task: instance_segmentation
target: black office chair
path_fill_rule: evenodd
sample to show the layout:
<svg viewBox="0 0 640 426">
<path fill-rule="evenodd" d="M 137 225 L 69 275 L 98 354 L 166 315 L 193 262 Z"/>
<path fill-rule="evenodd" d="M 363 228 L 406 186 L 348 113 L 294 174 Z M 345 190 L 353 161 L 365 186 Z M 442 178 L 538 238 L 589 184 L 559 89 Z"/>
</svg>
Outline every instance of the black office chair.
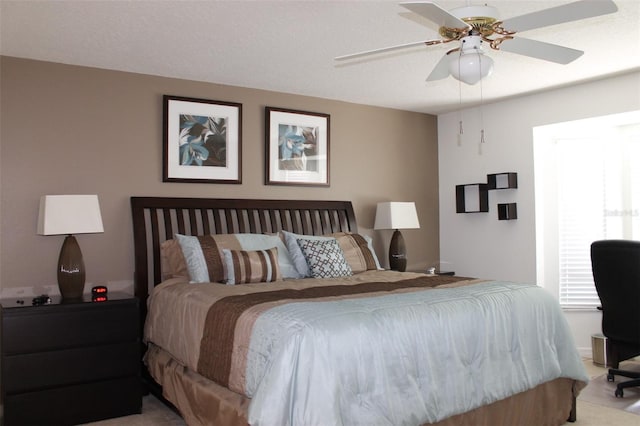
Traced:
<svg viewBox="0 0 640 426">
<path fill-rule="evenodd" d="M 613 368 L 609 369 L 607 377 L 608 381 L 614 381 L 614 376 L 618 375 L 635 379 L 616 384 L 615 397 L 624 397 L 623 388 L 640 386 L 640 372 L 625 371 L 618 369 L 620 362 L 636 356 L 640 355 L 640 241 L 622 240 L 603 240 L 593 242 L 591 246 L 591 256 L 593 276 L 597 292 L 601 302 L 602 316 L 602 330 L 607 339 L 607 353 Z"/>
</svg>

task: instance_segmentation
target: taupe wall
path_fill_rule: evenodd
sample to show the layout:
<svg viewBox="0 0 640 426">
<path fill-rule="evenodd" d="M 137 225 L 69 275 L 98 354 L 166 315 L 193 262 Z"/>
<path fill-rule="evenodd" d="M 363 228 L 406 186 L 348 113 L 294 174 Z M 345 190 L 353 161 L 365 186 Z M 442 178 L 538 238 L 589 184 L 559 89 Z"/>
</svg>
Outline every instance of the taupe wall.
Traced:
<svg viewBox="0 0 640 426">
<path fill-rule="evenodd" d="M 85 260 L 88 284 L 107 284 L 113 289 L 130 289 L 133 275 L 133 255 L 129 199 L 132 195 L 292 199 L 344 199 L 353 201 L 361 232 L 373 236 L 378 256 L 385 264 L 391 231 L 372 231 L 375 207 L 378 201 L 416 201 L 422 229 L 404 231 L 411 267 L 424 267 L 438 260 L 438 175 L 437 120 L 434 116 L 274 92 L 5 57 L 0 61 L 0 139 L 0 286 L 3 296 L 57 293 L 55 270 L 63 236 L 36 236 L 38 202 L 41 194 L 99 194 L 105 230 L 104 234 L 77 235 Z M 243 104 L 243 172 L 242 185 L 175 183 L 162 183 L 162 94 L 236 102 Z M 327 113 L 331 115 L 331 188 L 264 186 L 264 106 L 270 106 Z"/>
</svg>

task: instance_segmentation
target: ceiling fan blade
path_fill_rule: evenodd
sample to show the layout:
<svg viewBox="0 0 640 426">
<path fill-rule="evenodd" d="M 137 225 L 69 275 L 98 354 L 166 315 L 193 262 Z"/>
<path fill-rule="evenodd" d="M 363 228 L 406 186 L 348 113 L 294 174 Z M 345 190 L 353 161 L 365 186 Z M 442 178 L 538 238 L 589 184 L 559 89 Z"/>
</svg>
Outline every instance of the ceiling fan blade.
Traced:
<svg viewBox="0 0 640 426">
<path fill-rule="evenodd" d="M 505 51 L 561 64 L 567 64 L 579 58 L 585 52 L 549 43 L 518 37 L 504 40 L 499 46 L 499 50 Z"/>
<path fill-rule="evenodd" d="M 450 56 L 449 58 L 449 52 L 441 58 L 427 78 L 426 81 L 433 81 L 442 79 L 446 78 L 450 75 L 449 66 Z"/>
<path fill-rule="evenodd" d="M 443 41 L 437 40 L 426 40 L 422 41 L 414 42 L 398 45 L 382 48 L 359 52 L 351 54 L 335 57 L 334 60 L 338 61 L 352 59 L 368 55 L 382 53 L 421 45 L 441 43 Z"/>
<path fill-rule="evenodd" d="M 410 2 L 400 3 L 400 5 L 417 14 L 437 24 L 441 27 L 456 28 L 468 28 L 469 25 L 446 10 L 433 3 L 432 2 L 421 2 Z"/>
<path fill-rule="evenodd" d="M 618 9 L 615 3 L 610 0 L 583 0 L 572 3 L 546 9 L 507 19 L 503 21 L 502 27 L 510 31 L 519 32 L 584 19 L 603 15 L 616 12 Z"/>
</svg>

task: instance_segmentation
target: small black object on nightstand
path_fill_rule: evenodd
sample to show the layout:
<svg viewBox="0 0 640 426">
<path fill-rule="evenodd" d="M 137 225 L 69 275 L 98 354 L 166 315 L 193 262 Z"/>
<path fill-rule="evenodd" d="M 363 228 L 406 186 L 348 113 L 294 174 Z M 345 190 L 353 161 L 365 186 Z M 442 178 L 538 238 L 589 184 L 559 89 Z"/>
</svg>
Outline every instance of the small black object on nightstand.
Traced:
<svg viewBox="0 0 640 426">
<path fill-rule="evenodd" d="M 37 296 L 32 299 L 32 305 L 36 306 L 49 304 L 51 303 L 51 299 L 49 296 L 45 295 L 40 295 L 42 296 Z"/>
</svg>

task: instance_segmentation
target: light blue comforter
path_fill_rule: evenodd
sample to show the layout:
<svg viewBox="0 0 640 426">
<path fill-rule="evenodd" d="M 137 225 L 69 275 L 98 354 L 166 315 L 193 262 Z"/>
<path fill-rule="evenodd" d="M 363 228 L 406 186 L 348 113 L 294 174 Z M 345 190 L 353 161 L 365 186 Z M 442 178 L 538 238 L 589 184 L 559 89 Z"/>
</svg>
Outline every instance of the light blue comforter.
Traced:
<svg viewBox="0 0 640 426">
<path fill-rule="evenodd" d="M 424 290 L 374 297 L 362 297 L 346 300 L 292 303 L 272 308 L 259 317 L 254 325 L 246 368 L 246 393 L 252 398 L 248 419 L 252 425 L 350 425 L 415 425 L 437 421 L 513 395 L 559 377 L 565 377 L 587 382 L 588 378 L 559 305 L 544 289 L 536 286 L 502 282 L 484 282 L 462 287 Z"/>
</svg>

